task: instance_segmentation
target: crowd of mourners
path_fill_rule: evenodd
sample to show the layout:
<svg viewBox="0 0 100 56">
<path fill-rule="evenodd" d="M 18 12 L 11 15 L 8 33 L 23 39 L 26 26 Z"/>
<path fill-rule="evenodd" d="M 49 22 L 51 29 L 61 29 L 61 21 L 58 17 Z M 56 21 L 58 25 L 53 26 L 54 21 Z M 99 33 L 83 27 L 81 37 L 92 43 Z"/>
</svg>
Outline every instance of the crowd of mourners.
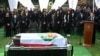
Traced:
<svg viewBox="0 0 100 56">
<path fill-rule="evenodd" d="M 76 9 L 76 10 L 71 9 L 67 8 L 64 8 L 60 7 L 60 8 L 56 10 L 54 9 L 50 10 L 44 9 L 41 11 L 38 9 L 31 9 L 29 10 L 25 7 L 24 7 L 20 9 L 14 9 L 14 11 L 10 11 L 7 7 L 7 9 L 5 9 L 1 7 L 0 8 L 0 27 L 4 26 L 3 27 L 5 32 L 5 36 L 8 37 L 14 35 L 18 33 L 33 32 L 35 31 L 40 32 L 55 32 L 60 33 L 62 29 L 69 37 L 71 33 L 74 32 L 75 28 L 76 30 L 76 32 L 80 35 L 84 34 L 83 33 L 84 27 L 84 21 L 86 20 L 95 22 L 95 26 L 94 28 L 98 31 L 100 32 L 100 10 L 99 8 L 95 8 L 94 12 L 91 11 L 93 10 L 89 7 L 84 7 L 86 6 L 82 7 L 78 6 Z"/>
</svg>

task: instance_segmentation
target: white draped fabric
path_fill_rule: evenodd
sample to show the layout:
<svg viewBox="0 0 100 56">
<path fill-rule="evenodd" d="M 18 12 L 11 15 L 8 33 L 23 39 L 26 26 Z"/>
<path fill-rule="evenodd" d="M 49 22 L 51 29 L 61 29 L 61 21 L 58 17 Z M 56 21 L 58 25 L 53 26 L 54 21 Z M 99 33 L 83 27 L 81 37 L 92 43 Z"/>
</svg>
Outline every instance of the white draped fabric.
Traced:
<svg viewBox="0 0 100 56">
<path fill-rule="evenodd" d="M 55 0 L 54 4 L 51 9 L 55 9 L 56 10 L 64 4 L 67 0 Z"/>
<path fill-rule="evenodd" d="M 100 0 L 95 0 L 95 1 L 97 8 L 100 8 Z"/>
<path fill-rule="evenodd" d="M 23 6 L 28 8 L 30 10 L 32 8 L 34 8 L 34 6 L 31 0 L 26 0 L 28 1 L 24 0 L 8 0 L 10 9 L 10 11 L 14 11 L 12 10 L 17 9 L 18 2 L 20 2 Z M 64 4 L 67 0 L 55 0 L 55 1 L 51 9 L 56 9 L 56 10 Z M 49 0 L 39 0 L 39 4 L 41 12 L 44 8 L 47 9 L 48 8 Z M 76 10 L 76 5 L 77 7 L 78 0 L 68 0 L 69 6 L 69 8 L 73 8 L 72 9 Z M 95 3 L 98 8 L 100 8 L 100 0 L 95 0 Z"/>
<path fill-rule="evenodd" d="M 45 39 L 50 38 L 50 37 L 48 37 L 48 35 L 49 33 L 19 33 L 19 34 L 17 34 L 16 36 L 21 36 L 21 38 L 20 38 L 20 44 L 22 44 L 23 45 L 24 44 L 24 45 L 33 45 L 36 44 L 37 45 L 37 44 L 42 44 L 42 45 L 50 45 L 50 44 L 54 44 L 57 45 L 57 47 L 66 47 L 66 42 L 67 42 L 67 39 L 65 39 L 63 36 L 57 33 L 51 33 L 54 34 L 51 38 L 53 37 L 56 36 L 55 38 L 52 39 L 52 40 L 49 40 L 49 41 L 48 40 L 43 40 L 43 38 L 42 37 L 45 37 Z M 41 37 L 41 36 L 43 36 Z M 14 37 L 13 38 L 14 38 Z"/>
<path fill-rule="evenodd" d="M 76 10 L 77 5 L 78 1 L 79 0 L 68 0 L 69 6 L 69 8 Z"/>
<path fill-rule="evenodd" d="M 18 1 L 19 0 L 8 0 L 9 5 L 10 9 L 10 11 L 14 11 L 12 10 L 17 9 Z"/>
<path fill-rule="evenodd" d="M 29 11 L 32 7 L 33 10 L 34 6 L 31 0 L 26 0 L 28 1 L 24 0 L 19 0 L 19 1 L 23 6 L 28 8 Z"/>
<path fill-rule="evenodd" d="M 41 12 L 44 8 L 47 9 L 48 8 L 49 0 L 39 0 L 39 4 Z"/>
</svg>

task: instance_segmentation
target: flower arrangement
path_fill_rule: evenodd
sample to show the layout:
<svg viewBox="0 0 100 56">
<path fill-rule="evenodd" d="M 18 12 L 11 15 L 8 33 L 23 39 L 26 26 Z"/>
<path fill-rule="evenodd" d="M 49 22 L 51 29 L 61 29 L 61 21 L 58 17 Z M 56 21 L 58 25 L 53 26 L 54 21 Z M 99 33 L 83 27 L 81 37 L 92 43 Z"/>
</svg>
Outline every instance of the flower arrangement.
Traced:
<svg viewBox="0 0 100 56">
<path fill-rule="evenodd" d="M 42 39 L 46 41 L 50 41 L 54 39 L 56 36 L 56 34 L 54 33 L 48 33 L 47 35 L 43 36 L 41 36 Z"/>
</svg>

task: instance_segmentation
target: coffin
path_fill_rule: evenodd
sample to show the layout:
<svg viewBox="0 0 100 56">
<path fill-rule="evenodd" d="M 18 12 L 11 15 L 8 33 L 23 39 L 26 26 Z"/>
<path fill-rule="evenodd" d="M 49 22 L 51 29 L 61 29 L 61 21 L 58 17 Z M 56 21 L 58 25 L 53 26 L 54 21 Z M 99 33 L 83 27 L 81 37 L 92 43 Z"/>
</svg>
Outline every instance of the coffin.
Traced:
<svg viewBox="0 0 100 56">
<path fill-rule="evenodd" d="M 13 37 L 13 45 L 16 46 L 21 46 L 30 47 L 34 46 L 32 47 L 36 47 L 39 46 L 37 47 L 42 46 L 51 46 L 64 47 L 66 46 L 66 42 L 67 42 L 65 38 L 61 35 L 57 33 L 51 33 L 53 34 L 49 33 L 20 33 L 16 35 Z"/>
<path fill-rule="evenodd" d="M 20 33 L 18 34 L 13 37 L 13 41 L 10 42 L 12 43 L 7 44 L 5 47 L 5 51 L 4 56 L 73 56 L 73 48 L 71 44 L 67 42 L 67 39 L 63 37 L 63 36 L 57 33 L 52 33 L 57 35 L 55 35 L 55 36 L 50 33 L 51 34 L 45 33 Z"/>
</svg>

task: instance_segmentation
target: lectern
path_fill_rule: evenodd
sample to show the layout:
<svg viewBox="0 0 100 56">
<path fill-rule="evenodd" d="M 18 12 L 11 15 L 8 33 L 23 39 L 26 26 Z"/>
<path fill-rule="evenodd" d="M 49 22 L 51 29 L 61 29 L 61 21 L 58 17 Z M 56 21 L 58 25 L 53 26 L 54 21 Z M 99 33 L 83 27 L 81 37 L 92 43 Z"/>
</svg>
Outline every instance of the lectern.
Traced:
<svg viewBox="0 0 100 56">
<path fill-rule="evenodd" d="M 93 35 L 94 23 L 93 21 L 84 21 L 84 46 L 92 46 L 93 45 L 92 41 L 93 43 Z"/>
</svg>

